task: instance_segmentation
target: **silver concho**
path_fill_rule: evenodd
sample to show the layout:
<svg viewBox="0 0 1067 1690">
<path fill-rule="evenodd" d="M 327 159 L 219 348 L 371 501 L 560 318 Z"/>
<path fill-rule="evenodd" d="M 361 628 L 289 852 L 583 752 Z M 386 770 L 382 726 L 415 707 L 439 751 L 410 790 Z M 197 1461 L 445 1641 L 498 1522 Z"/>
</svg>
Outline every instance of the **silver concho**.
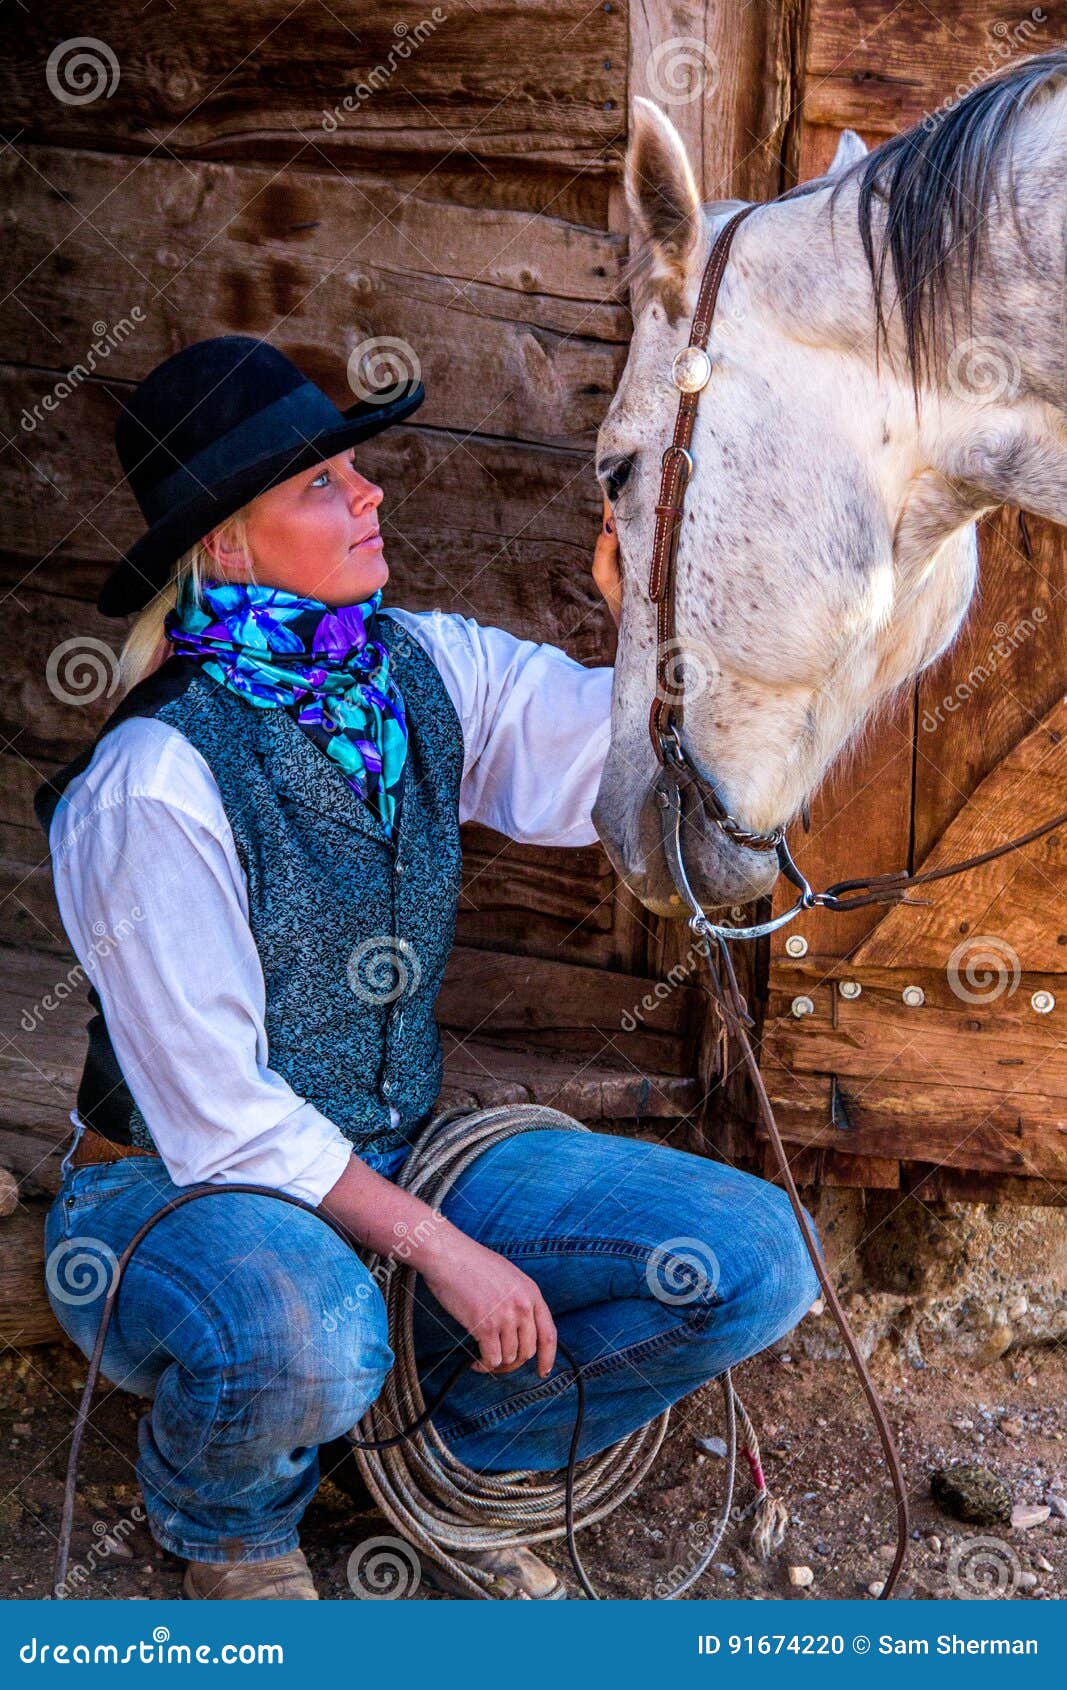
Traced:
<svg viewBox="0 0 1067 1690">
<path fill-rule="evenodd" d="M 706 351 L 699 347 L 690 345 L 680 351 L 675 357 L 672 364 L 672 378 L 676 387 L 683 393 L 691 393 L 698 392 L 704 388 L 710 378 L 712 367 L 711 359 Z"/>
</svg>

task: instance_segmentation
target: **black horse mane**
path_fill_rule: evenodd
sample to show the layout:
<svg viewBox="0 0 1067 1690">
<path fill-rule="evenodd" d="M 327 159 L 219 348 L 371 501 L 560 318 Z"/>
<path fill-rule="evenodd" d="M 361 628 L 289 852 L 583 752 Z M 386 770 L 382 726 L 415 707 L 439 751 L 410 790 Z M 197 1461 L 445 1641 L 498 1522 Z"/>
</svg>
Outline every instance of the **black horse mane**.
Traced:
<svg viewBox="0 0 1067 1690">
<path fill-rule="evenodd" d="M 984 228 L 996 179 L 1006 160 L 1020 114 L 1038 97 L 1054 94 L 1067 79 L 1067 49 L 1059 48 L 1019 61 L 973 89 L 956 104 L 889 139 L 847 169 L 834 183 L 830 206 L 845 183 L 859 179 L 858 212 L 861 239 L 873 282 L 878 334 L 886 341 L 885 298 L 887 261 L 891 264 L 916 401 L 920 382 L 938 369 L 943 341 L 947 284 L 953 265 L 964 280 L 963 299 L 970 300 L 982 251 Z"/>
</svg>

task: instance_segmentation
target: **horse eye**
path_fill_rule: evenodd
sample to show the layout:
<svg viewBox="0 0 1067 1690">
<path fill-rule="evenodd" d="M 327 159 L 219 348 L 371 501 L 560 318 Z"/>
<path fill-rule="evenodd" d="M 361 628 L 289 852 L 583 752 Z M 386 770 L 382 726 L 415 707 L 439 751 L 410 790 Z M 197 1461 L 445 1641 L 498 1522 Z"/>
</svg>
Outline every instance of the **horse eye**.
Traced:
<svg viewBox="0 0 1067 1690">
<path fill-rule="evenodd" d="M 603 467 L 601 475 L 609 501 L 614 504 L 630 477 L 634 463 L 634 455 L 631 454 L 610 462 Z"/>
</svg>

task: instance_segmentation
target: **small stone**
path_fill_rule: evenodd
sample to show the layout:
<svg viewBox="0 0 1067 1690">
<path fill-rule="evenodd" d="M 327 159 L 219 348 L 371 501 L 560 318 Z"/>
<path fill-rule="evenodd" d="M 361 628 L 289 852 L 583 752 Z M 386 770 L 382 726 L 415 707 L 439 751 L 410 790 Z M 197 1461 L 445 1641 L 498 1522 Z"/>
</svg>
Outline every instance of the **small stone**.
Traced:
<svg viewBox="0 0 1067 1690">
<path fill-rule="evenodd" d="M 793 1356 L 789 1353 L 782 1353 L 778 1359 L 782 1365 L 789 1366 L 793 1364 Z"/>
<path fill-rule="evenodd" d="M 814 1580 L 814 1572 L 808 1565 L 788 1566 L 787 1573 L 790 1585 L 797 1588 L 805 1588 L 811 1585 Z"/>
<path fill-rule="evenodd" d="M 811 1306 L 808 1313 L 819 1318 L 824 1312 L 825 1308 L 825 1300 L 820 1296 Z"/>
<path fill-rule="evenodd" d="M 896 1554 L 896 1545 L 892 1544 L 886 1544 L 879 1546 L 877 1552 L 878 1556 L 882 1559 L 892 1562 Z"/>
<path fill-rule="evenodd" d="M 1054 1492 L 1047 1492 L 1045 1500 L 1049 1505 L 1052 1514 L 1059 1519 L 1067 1521 L 1067 1499 Z"/>
<path fill-rule="evenodd" d="M 1016 1589 L 1027 1590 L 1034 1590 L 1038 1583 L 1038 1578 L 1036 1573 L 1030 1571 L 1022 1570 L 1016 1575 L 1015 1582 Z"/>
<path fill-rule="evenodd" d="M 1016 1439 L 1022 1436 L 1025 1429 L 1022 1422 L 1015 1418 L 1006 1416 L 999 1421 L 999 1429 L 1006 1438 Z"/>
<path fill-rule="evenodd" d="M 1012 1504 L 1010 1492 L 1005 1482 L 987 1468 L 975 1463 L 959 1463 L 934 1471 L 931 1476 L 931 1495 L 945 1513 L 964 1522 L 990 1526 L 998 1523 L 1007 1524 L 1011 1518 Z"/>
<path fill-rule="evenodd" d="M 24 1422 L 17 1422 L 12 1426 L 13 1433 L 18 1436 L 26 1436 L 30 1434 L 31 1428 L 29 1424 Z"/>
<path fill-rule="evenodd" d="M 1006 1323 L 993 1328 L 986 1340 L 974 1358 L 975 1365 L 979 1368 L 987 1367 L 1004 1355 L 1013 1342 L 1014 1334 L 1012 1327 Z"/>
<path fill-rule="evenodd" d="M 1034 1565 L 1041 1571 L 1047 1573 L 1052 1573 L 1054 1569 L 1053 1565 L 1042 1555 L 1037 1555 L 1034 1560 Z"/>
<path fill-rule="evenodd" d="M 832 1552 L 830 1544 L 822 1541 L 817 1541 L 814 1546 L 815 1552 L 821 1555 L 827 1555 Z"/>
<path fill-rule="evenodd" d="M 935 1534 L 930 1534 L 926 1540 L 927 1545 L 933 1554 L 940 1554 L 942 1549 L 942 1543 L 940 1538 Z"/>
<path fill-rule="evenodd" d="M 884 1581 L 880 1580 L 876 1580 L 867 1584 L 866 1588 L 869 1594 L 873 1597 L 880 1597 L 884 1588 Z"/>
<path fill-rule="evenodd" d="M 697 1436 L 694 1441 L 699 1448 L 708 1454 L 721 1458 L 727 1456 L 727 1444 L 722 1438 Z"/>
<path fill-rule="evenodd" d="M 727 1579 L 732 1579 L 736 1578 L 736 1569 L 730 1565 L 721 1563 L 716 1565 L 717 1570 Z"/>
<path fill-rule="evenodd" d="M 970 1431 L 974 1429 L 974 1422 L 968 1418 L 960 1417 L 949 1422 L 952 1427 L 959 1431 Z"/>
<path fill-rule="evenodd" d="M 1051 1517 L 1051 1507 L 1047 1504 L 1031 1504 L 1021 1503 L 1015 1505 L 1011 1512 L 1011 1524 L 1014 1529 L 1027 1530 L 1043 1524 Z"/>
</svg>

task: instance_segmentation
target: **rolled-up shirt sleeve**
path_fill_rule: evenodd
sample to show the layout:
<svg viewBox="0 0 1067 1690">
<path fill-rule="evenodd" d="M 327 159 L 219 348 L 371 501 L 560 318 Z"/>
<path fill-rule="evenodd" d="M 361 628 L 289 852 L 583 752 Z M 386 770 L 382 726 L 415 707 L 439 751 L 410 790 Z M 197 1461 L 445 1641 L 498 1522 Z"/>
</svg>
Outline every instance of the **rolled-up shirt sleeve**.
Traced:
<svg viewBox="0 0 1067 1690">
<path fill-rule="evenodd" d="M 587 846 L 598 838 L 590 818 L 609 744 L 612 668 L 582 666 L 558 647 L 520 639 L 506 631 L 443 611 L 416 613 L 388 611 L 416 637 L 435 662 L 459 715 L 464 735 L 464 767 L 460 803 L 460 820 L 480 822 L 522 842 L 556 846 Z"/>
<path fill-rule="evenodd" d="M 335 1124 L 299 1095 L 269 1063 L 263 971 L 248 921 L 247 888 L 231 836 L 221 836 L 214 818 L 146 793 L 128 792 L 108 802 L 52 822 L 53 871 L 60 914 L 79 961 L 98 994 L 119 1065 L 172 1179 L 178 1184 L 248 1182 L 273 1186 L 317 1205 L 339 1178 L 354 1149 Z"/>
</svg>

